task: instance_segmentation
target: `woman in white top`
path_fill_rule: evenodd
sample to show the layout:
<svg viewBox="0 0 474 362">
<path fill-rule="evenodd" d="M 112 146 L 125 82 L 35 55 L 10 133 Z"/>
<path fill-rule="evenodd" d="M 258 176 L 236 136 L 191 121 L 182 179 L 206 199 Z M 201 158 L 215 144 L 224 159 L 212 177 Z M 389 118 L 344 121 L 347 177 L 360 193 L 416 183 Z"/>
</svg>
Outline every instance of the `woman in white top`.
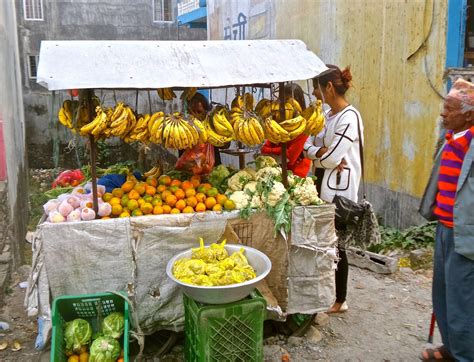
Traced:
<svg viewBox="0 0 474 362">
<path fill-rule="evenodd" d="M 358 136 L 363 134 L 363 125 L 361 115 L 345 98 L 345 94 L 351 85 L 352 76 L 349 67 L 341 71 L 337 66 L 327 65 L 330 71 L 313 79 L 314 95 L 329 106 L 330 110 L 327 114 L 327 119 L 323 136 L 309 137 L 304 147 L 305 156 L 313 161 L 315 167 L 324 169 L 324 174 L 319 192 L 321 199 L 331 203 L 336 194 L 344 196 L 355 202 L 358 200 L 358 192 L 361 176 L 361 161 L 359 147 L 359 143 L 364 141 Z M 348 272 L 348 262 L 344 247 L 340 243 L 338 247 L 340 259 L 336 273 L 336 300 L 329 313 L 342 312 L 348 310 L 346 300 Z"/>
</svg>

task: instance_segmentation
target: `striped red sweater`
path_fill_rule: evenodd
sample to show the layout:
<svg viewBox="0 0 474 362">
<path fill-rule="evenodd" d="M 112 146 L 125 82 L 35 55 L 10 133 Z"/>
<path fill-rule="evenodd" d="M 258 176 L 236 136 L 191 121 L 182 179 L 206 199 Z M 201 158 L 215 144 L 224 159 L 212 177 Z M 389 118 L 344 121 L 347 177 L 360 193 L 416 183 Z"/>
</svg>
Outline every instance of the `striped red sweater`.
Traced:
<svg viewBox="0 0 474 362">
<path fill-rule="evenodd" d="M 462 136 L 454 139 L 452 130 L 446 136 L 447 142 L 442 150 L 440 169 L 438 181 L 438 193 L 436 199 L 436 205 L 434 213 L 445 226 L 453 228 L 453 212 L 458 180 L 460 175 L 464 158 L 469 148 L 474 132 L 474 127 L 472 127 Z"/>
</svg>

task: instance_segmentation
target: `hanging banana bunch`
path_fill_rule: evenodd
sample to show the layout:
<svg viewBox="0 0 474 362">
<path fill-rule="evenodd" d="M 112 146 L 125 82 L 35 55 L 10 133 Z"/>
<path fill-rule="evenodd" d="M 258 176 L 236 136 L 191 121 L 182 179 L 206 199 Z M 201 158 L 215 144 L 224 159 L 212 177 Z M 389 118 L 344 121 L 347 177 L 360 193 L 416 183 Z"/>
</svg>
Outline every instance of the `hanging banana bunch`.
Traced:
<svg viewBox="0 0 474 362">
<path fill-rule="evenodd" d="M 119 137 L 125 140 L 128 134 L 135 126 L 137 122 L 133 110 L 122 102 L 118 102 L 112 112 L 108 112 L 109 116 L 108 129 L 106 132 L 106 135 Z"/>
<path fill-rule="evenodd" d="M 106 112 L 99 105 L 96 109 L 96 116 L 93 121 L 87 124 L 80 128 L 80 134 L 84 136 L 89 134 L 94 135 L 96 140 L 100 137 L 101 133 L 107 128 L 108 121 Z"/>
<path fill-rule="evenodd" d="M 233 127 L 229 119 L 229 113 L 225 107 L 221 105 L 217 105 L 207 116 L 203 123 L 204 128 L 207 135 L 207 142 L 215 146 L 219 147 L 223 146 L 234 139 L 234 132 Z"/>
<path fill-rule="evenodd" d="M 275 144 L 285 143 L 290 140 L 289 132 L 285 129 L 277 122 L 270 116 L 266 117 L 263 122 L 266 137 L 269 141 Z"/>
<path fill-rule="evenodd" d="M 242 96 L 238 95 L 231 103 L 231 124 L 232 124 L 236 140 L 241 142 L 249 146 L 255 146 L 261 144 L 265 138 L 264 131 L 257 114 L 253 112 L 254 106 L 254 99 L 252 93 L 246 93 Z"/>
<path fill-rule="evenodd" d="M 171 88 L 160 88 L 156 90 L 160 98 L 165 101 L 174 100 L 172 99 L 176 98 L 176 94 L 174 92 Z"/>
<path fill-rule="evenodd" d="M 58 119 L 61 124 L 71 129 L 73 128 L 73 122 L 72 124 L 73 116 L 73 102 L 68 99 L 63 102 L 62 106 L 59 110 L 58 115 Z"/>
<path fill-rule="evenodd" d="M 303 116 L 299 115 L 291 119 L 288 119 L 284 121 L 279 123 L 280 126 L 288 132 L 289 139 L 292 140 L 297 137 L 305 131 L 307 122 L 305 118 Z"/>
<path fill-rule="evenodd" d="M 255 108 L 255 112 L 263 119 L 263 125 L 266 137 L 270 142 L 278 144 L 281 143 L 285 143 L 295 138 L 305 131 L 306 127 L 306 120 L 301 116 L 303 112 L 301 106 L 294 98 L 290 97 L 285 104 L 285 120 L 280 121 L 280 104 L 278 100 L 274 101 L 267 99 L 261 99 Z"/>
<path fill-rule="evenodd" d="M 124 139 L 125 142 L 129 143 L 138 141 L 144 143 L 148 143 L 150 138 L 149 135 L 150 135 L 149 131 L 148 124 L 151 118 L 151 114 L 146 114 L 144 115 L 140 115 L 135 126 L 128 134 Z"/>
<path fill-rule="evenodd" d="M 262 119 L 264 119 L 271 116 L 272 106 L 272 101 L 268 99 L 264 98 L 263 98 L 256 104 L 254 112 Z"/>
<path fill-rule="evenodd" d="M 199 136 L 199 143 L 207 143 L 208 141 L 208 134 L 205 126 L 203 122 L 202 122 L 197 118 L 189 114 L 189 118 L 190 122 L 198 132 Z"/>
<path fill-rule="evenodd" d="M 208 118 L 211 127 L 218 135 L 226 137 L 233 137 L 234 133 L 232 125 L 229 120 L 230 115 L 226 108 L 222 105 L 218 105 L 210 114 Z"/>
<path fill-rule="evenodd" d="M 184 117 L 182 113 L 178 112 L 174 112 L 173 114 L 166 116 L 163 122 L 158 129 L 155 137 L 167 148 L 172 148 L 180 150 L 182 149 L 191 148 L 199 143 L 199 134 L 196 128 L 193 127 Z"/>
<path fill-rule="evenodd" d="M 164 121 L 165 117 L 165 116 L 164 112 L 159 111 L 151 115 L 150 119 L 148 122 L 148 124 L 149 140 L 154 143 L 161 143 L 161 139 L 157 138 L 157 133 L 158 129 Z"/>
<path fill-rule="evenodd" d="M 320 133 L 323 129 L 325 124 L 325 119 L 324 114 L 322 108 L 322 101 L 318 100 L 315 104 L 310 105 L 302 114 L 307 121 L 305 132 L 305 134 L 315 136 Z"/>
</svg>

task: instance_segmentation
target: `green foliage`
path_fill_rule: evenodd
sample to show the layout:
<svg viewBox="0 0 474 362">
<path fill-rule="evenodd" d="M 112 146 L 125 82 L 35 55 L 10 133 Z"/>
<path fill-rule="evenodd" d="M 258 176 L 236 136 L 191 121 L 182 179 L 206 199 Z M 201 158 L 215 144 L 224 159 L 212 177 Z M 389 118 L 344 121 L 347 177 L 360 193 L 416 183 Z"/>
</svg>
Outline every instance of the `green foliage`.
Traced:
<svg viewBox="0 0 474 362">
<path fill-rule="evenodd" d="M 379 244 L 370 246 L 368 250 L 377 253 L 383 253 L 388 251 L 397 249 L 406 250 L 413 250 L 421 248 L 433 246 L 434 244 L 435 236 L 436 222 L 433 222 L 411 227 L 403 231 L 400 231 L 394 228 L 388 227 L 380 226 L 380 230 L 382 238 L 382 242 Z"/>
<path fill-rule="evenodd" d="M 96 144 L 97 144 L 97 159 L 100 164 L 104 164 L 109 160 L 111 155 L 112 155 L 112 151 L 107 142 L 103 140 L 99 140 Z"/>
</svg>

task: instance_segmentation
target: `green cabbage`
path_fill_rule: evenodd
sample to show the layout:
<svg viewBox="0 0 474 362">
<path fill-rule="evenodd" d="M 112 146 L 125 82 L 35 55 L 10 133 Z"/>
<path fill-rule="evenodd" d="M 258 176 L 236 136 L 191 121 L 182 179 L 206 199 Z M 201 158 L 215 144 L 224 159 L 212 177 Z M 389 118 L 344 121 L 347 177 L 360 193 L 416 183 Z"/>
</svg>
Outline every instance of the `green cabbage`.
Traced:
<svg viewBox="0 0 474 362">
<path fill-rule="evenodd" d="M 226 166 L 221 164 L 214 168 L 211 172 L 209 176 L 209 181 L 213 187 L 217 187 L 220 192 L 224 192 L 227 187 L 227 183 L 223 182 L 232 174 Z"/>
<path fill-rule="evenodd" d="M 121 349 L 119 342 L 113 338 L 108 336 L 103 336 L 105 337 L 100 337 L 94 340 L 90 348 L 89 362 L 115 362 L 120 355 Z"/>
<path fill-rule="evenodd" d="M 124 317 L 122 313 L 118 312 L 114 312 L 105 317 L 102 323 L 102 332 L 105 336 L 109 336 L 116 339 L 120 338 L 123 333 L 124 329 Z"/>
<path fill-rule="evenodd" d="M 92 329 L 90 324 L 86 320 L 82 319 L 76 319 L 67 323 L 66 321 L 64 333 L 65 348 L 66 352 L 79 352 L 82 346 L 86 346 L 90 343 L 92 335 Z"/>
</svg>

